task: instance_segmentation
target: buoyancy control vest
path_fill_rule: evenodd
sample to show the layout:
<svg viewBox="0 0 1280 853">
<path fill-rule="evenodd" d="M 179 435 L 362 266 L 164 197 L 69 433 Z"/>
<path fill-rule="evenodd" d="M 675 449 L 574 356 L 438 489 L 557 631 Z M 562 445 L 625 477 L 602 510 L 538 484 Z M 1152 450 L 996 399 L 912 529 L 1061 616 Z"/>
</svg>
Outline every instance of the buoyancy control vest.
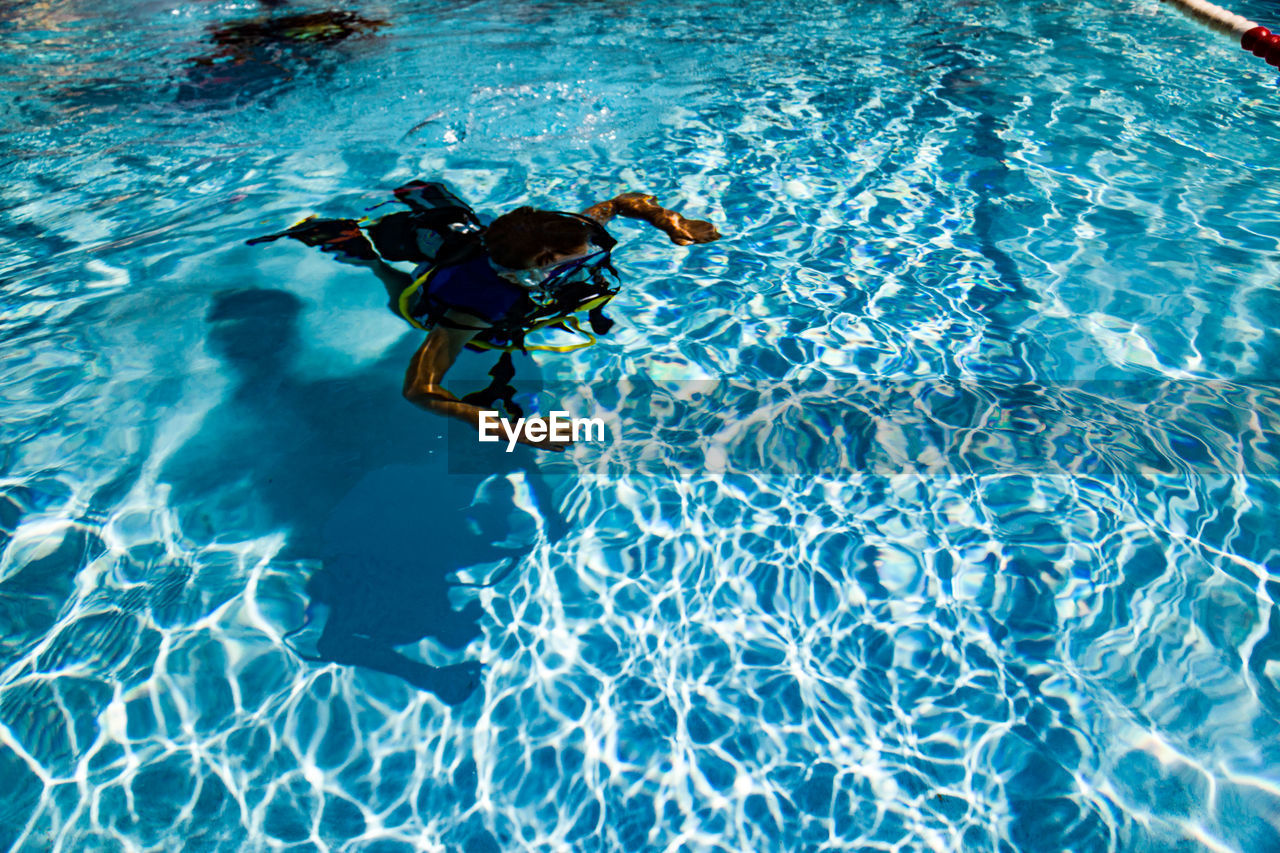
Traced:
<svg viewBox="0 0 1280 853">
<path fill-rule="evenodd" d="M 416 327 L 427 330 L 437 325 L 467 329 L 445 316 L 453 308 L 481 317 L 489 326 L 479 331 L 468 345 L 477 349 L 566 352 L 591 345 L 613 325 L 601 309 L 618 291 L 618 274 L 611 261 L 611 251 L 616 241 L 597 221 L 576 213 L 556 212 L 588 223 L 597 253 L 555 269 L 541 286 L 530 292 L 498 275 L 483 248 L 484 227 L 475 212 L 442 184 L 414 181 L 395 190 L 396 199 L 411 209 L 384 216 L 364 228 L 377 251 L 386 260 L 417 261 L 413 283 L 401 293 L 397 306 L 401 316 Z M 552 328 L 576 333 L 580 341 L 559 345 L 529 343 L 526 338 L 533 331 Z M 575 314 L 587 312 L 591 331 L 582 328 Z"/>
</svg>

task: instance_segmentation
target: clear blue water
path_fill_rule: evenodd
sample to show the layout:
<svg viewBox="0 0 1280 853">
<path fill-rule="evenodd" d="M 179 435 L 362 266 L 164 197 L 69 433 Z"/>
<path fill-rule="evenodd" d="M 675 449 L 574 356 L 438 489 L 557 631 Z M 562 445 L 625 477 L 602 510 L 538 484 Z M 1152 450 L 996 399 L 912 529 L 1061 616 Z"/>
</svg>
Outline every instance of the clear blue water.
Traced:
<svg viewBox="0 0 1280 853">
<path fill-rule="evenodd" d="M 1239 850 L 1280 850 L 1280 482 L 1279 111 L 1274 70 L 1157 2 L 1079 3 L 387 2 L 357 10 L 387 24 L 344 39 L 219 48 L 216 27 L 266 14 L 252 3 L 11 3 L 0 6 L 0 265 L 0 846 L 23 850 Z M 420 339 L 387 311 L 376 280 L 296 243 L 242 244 L 305 216 L 357 213 L 409 178 L 443 178 L 490 216 L 521 203 L 576 210 L 622 190 L 643 189 L 725 231 L 722 242 L 686 249 L 624 221 L 618 327 L 595 348 L 518 360 L 518 386 L 607 415 L 611 439 L 562 457 L 465 450 L 466 438 L 400 399 L 402 370 Z M 492 363 L 475 355 L 450 374 L 461 391 Z M 1264 22 L 1277 10 L 1259 2 L 1234 9 Z"/>
</svg>

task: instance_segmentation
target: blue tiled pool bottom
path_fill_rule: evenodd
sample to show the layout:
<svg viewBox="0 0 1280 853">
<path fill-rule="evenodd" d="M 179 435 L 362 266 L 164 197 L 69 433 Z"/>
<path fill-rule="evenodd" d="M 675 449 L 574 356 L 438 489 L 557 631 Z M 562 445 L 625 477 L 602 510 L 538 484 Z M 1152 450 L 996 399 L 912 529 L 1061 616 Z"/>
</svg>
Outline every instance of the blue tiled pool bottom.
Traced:
<svg viewBox="0 0 1280 853">
<path fill-rule="evenodd" d="M 208 5 L 42 6 L 2 11 L 6 173 L 0 325 L 0 848 L 42 850 L 1265 850 L 1280 847 L 1276 730 L 1280 691 L 1277 621 L 1278 328 L 1274 80 L 1230 43 L 1157 5 L 633 4 L 623 6 L 477 3 L 359 9 L 263 36 L 264 20 L 305 12 Z M 309 214 L 354 215 L 413 177 L 444 179 L 489 216 L 523 203 L 575 209 L 631 188 L 722 226 L 723 241 L 682 249 L 628 221 L 612 225 L 626 287 L 609 309 L 618 326 L 589 350 L 515 360 L 522 402 L 600 413 L 610 438 L 559 457 L 480 446 L 400 399 L 403 370 L 421 339 L 388 311 L 377 280 L 298 244 L 242 245 Z M 493 359 L 467 355 L 448 378 L 458 393 L 484 382 Z"/>
</svg>

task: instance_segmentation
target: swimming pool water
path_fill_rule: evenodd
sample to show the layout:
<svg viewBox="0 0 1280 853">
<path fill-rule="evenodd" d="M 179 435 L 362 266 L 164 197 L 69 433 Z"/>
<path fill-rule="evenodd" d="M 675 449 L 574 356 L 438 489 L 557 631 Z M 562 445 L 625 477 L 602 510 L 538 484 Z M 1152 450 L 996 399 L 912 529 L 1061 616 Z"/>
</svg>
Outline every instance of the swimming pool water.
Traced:
<svg viewBox="0 0 1280 853">
<path fill-rule="evenodd" d="M 264 39 L 260 21 L 324 8 L 140 2 L 21 2 L 0 6 L 3 193 L 0 223 L 0 846 L 21 850 L 1280 850 L 1280 548 L 1280 388 L 1280 175 L 1275 71 L 1159 3 L 454 2 L 361 4 L 317 30 Z M 489 216 L 523 203 L 576 210 L 623 190 L 643 190 L 724 232 L 721 242 L 682 249 L 629 221 L 613 226 L 626 287 L 609 312 L 619 323 L 595 348 L 517 360 L 517 386 L 530 406 L 565 402 L 608 419 L 611 438 L 561 457 L 487 449 L 400 399 L 400 380 L 419 339 L 390 313 L 372 276 L 295 243 L 243 244 L 309 214 L 358 214 L 410 178 L 444 179 Z M 493 360 L 468 355 L 449 377 L 458 390 L 482 381 Z M 1256 2 L 1232 10 L 1274 24 L 1274 7 Z"/>
</svg>

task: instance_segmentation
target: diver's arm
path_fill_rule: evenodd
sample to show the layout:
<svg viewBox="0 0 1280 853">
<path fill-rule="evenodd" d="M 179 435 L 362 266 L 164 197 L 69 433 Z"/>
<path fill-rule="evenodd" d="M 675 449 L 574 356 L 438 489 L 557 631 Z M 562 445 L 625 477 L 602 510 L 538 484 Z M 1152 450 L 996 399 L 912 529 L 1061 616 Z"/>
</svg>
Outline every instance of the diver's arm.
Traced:
<svg viewBox="0 0 1280 853">
<path fill-rule="evenodd" d="M 448 311 L 444 319 L 469 328 L 454 328 L 439 324 L 432 329 L 421 347 L 415 353 L 406 372 L 403 390 L 405 398 L 427 411 L 456 418 L 470 424 L 478 429 L 482 408 L 463 402 L 441 385 L 444 376 L 468 342 L 489 325 L 479 318 L 457 311 Z M 564 451 L 565 444 L 551 441 L 533 442 L 523 440 L 522 430 L 520 442 L 557 451 Z"/>
<path fill-rule="evenodd" d="M 606 224 L 617 215 L 616 199 L 612 199 L 595 204 L 582 211 L 581 215 L 593 219 L 602 225 Z"/>
<path fill-rule="evenodd" d="M 451 320 L 474 328 L 453 328 L 440 324 L 433 327 L 421 347 L 414 354 L 406 373 L 403 389 L 405 398 L 426 410 L 478 423 L 478 408 L 461 402 L 441 384 L 445 375 L 468 342 L 486 326 L 482 321 L 469 315 L 450 311 L 447 316 Z"/>
<path fill-rule="evenodd" d="M 687 219 L 678 213 L 658 205 L 656 197 L 642 193 L 624 193 L 610 200 L 599 203 L 583 211 L 583 215 L 605 224 L 615 216 L 640 219 L 647 222 L 667 234 L 672 241 L 679 245 L 710 242 L 722 236 L 710 222 Z"/>
</svg>

